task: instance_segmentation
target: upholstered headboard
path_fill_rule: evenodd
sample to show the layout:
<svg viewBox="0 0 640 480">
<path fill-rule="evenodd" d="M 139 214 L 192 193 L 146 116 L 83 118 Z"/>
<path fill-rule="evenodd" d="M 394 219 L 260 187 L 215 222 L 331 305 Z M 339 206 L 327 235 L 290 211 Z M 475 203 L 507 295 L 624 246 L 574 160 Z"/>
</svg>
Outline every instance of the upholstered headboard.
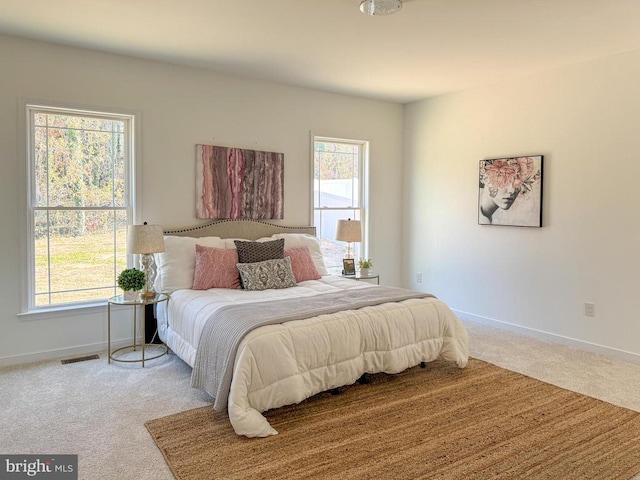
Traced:
<svg viewBox="0 0 640 480">
<path fill-rule="evenodd" d="M 316 236 L 316 229 L 312 226 L 288 226 L 272 224 L 267 222 L 256 220 L 234 219 L 226 219 L 224 220 L 218 220 L 194 227 L 166 230 L 164 235 L 199 237 L 216 236 L 222 238 L 241 238 L 249 240 L 256 240 L 259 238 L 281 233 L 304 233 Z"/>
</svg>

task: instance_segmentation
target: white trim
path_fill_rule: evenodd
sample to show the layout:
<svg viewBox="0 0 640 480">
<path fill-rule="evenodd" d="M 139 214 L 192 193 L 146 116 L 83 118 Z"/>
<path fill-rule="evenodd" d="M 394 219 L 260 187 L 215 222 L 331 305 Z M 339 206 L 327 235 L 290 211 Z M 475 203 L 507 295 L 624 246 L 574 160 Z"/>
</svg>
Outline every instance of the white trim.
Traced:
<svg viewBox="0 0 640 480">
<path fill-rule="evenodd" d="M 360 243 L 360 255 L 365 258 L 369 258 L 369 220 L 370 216 L 369 199 L 369 166 L 370 160 L 369 156 L 370 144 L 369 140 L 362 140 L 321 135 L 316 134 L 311 130 L 310 138 L 310 225 L 314 225 L 320 234 L 322 230 L 321 226 L 315 225 L 315 214 L 316 210 L 325 211 L 333 210 L 340 211 L 351 210 L 359 212 L 359 219 L 362 224 L 363 235 L 363 239 Z M 314 175 L 315 171 L 315 141 L 323 141 L 329 143 L 336 143 L 353 144 L 359 147 L 359 172 L 358 186 L 359 192 L 358 197 L 359 205 L 348 208 L 315 208 L 315 179 Z"/>
<path fill-rule="evenodd" d="M 306 225 L 314 225 L 315 215 L 315 204 L 314 187 L 315 183 L 314 174 L 315 170 L 314 165 L 314 161 L 315 151 L 314 143 L 316 136 L 313 131 L 310 131 L 309 151 L 310 165 L 309 163 L 310 170 L 309 179 L 310 183 L 309 188 L 310 191 L 309 196 L 309 220 Z"/>
<path fill-rule="evenodd" d="M 106 301 L 105 301 L 63 305 L 44 308 L 35 309 L 17 314 L 18 318 L 22 321 L 44 320 L 54 318 L 67 317 L 79 315 L 84 315 L 102 313 L 106 307 L 107 303 Z"/>
<path fill-rule="evenodd" d="M 640 364 L 640 355 L 634 353 L 597 344 L 540 330 L 522 326 L 458 310 L 451 309 L 461 320 L 473 322 L 509 331 L 515 333 L 534 337 L 541 340 L 548 341 L 616 358 L 636 364 Z"/>
<path fill-rule="evenodd" d="M 138 201 L 141 197 L 142 179 L 142 130 L 141 111 L 127 108 L 109 107 L 100 107 L 20 97 L 18 101 L 18 140 L 19 202 L 19 220 L 20 258 L 27 268 L 20 268 L 20 312 L 18 316 L 29 316 L 33 314 L 41 319 L 51 317 L 53 318 L 80 308 L 93 308 L 98 302 L 93 301 L 71 307 L 64 305 L 41 308 L 31 304 L 35 296 L 31 274 L 34 269 L 32 204 L 32 153 L 31 148 L 33 133 L 32 111 L 66 112 L 71 115 L 80 115 L 122 119 L 126 124 L 127 148 L 125 152 L 125 166 L 128 181 L 125 190 L 125 199 L 128 222 L 132 224 L 142 219 L 142 210 Z M 134 257 L 128 254 L 128 266 L 133 265 Z M 92 208 L 92 210 L 111 210 L 108 208 Z"/>
<path fill-rule="evenodd" d="M 371 243 L 370 240 L 370 233 L 372 230 L 370 223 L 370 141 L 362 141 L 362 151 L 361 155 L 362 167 L 361 171 L 362 177 L 360 181 L 361 185 L 361 221 L 364 227 L 363 232 L 364 248 L 362 252 L 362 258 L 369 258 L 372 256 L 370 250 Z"/>
</svg>

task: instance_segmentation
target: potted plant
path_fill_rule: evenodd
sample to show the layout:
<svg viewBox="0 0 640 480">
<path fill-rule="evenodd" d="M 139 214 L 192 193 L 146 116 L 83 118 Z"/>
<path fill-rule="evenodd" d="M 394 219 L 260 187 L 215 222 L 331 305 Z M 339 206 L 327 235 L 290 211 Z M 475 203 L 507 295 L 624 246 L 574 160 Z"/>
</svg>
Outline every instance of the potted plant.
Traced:
<svg viewBox="0 0 640 480">
<path fill-rule="evenodd" d="M 117 278 L 117 285 L 124 291 L 123 295 L 126 301 L 137 300 L 139 291 L 142 290 L 145 285 L 146 280 L 144 272 L 135 268 L 130 268 L 122 271 Z"/>
<path fill-rule="evenodd" d="M 363 276 L 368 276 L 369 274 L 369 270 L 372 266 L 372 259 L 360 258 L 358 263 L 360 270 L 360 275 Z"/>
</svg>

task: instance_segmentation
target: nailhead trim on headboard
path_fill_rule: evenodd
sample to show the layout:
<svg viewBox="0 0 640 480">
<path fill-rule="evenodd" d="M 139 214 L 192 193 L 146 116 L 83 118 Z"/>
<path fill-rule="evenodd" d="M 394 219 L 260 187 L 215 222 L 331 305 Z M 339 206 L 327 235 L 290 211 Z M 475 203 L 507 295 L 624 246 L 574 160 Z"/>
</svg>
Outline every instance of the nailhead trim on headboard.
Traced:
<svg viewBox="0 0 640 480">
<path fill-rule="evenodd" d="M 235 219 L 223 219 L 192 227 L 164 230 L 165 235 L 186 236 L 200 237 L 209 236 L 218 236 L 222 238 L 244 238 L 249 240 L 253 240 L 278 233 L 306 233 L 316 236 L 316 230 L 314 226 L 292 226 L 278 225 L 263 221 L 257 220 Z"/>
</svg>

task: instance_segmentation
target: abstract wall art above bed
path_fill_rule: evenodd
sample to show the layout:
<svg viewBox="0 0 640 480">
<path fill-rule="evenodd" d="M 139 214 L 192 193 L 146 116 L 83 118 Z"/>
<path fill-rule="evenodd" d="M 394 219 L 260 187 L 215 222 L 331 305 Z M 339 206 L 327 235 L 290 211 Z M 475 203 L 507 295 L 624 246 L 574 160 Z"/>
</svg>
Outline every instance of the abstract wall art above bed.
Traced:
<svg viewBox="0 0 640 480">
<path fill-rule="evenodd" d="M 279 153 L 197 144 L 196 149 L 196 202 L 197 218 L 226 219 L 282 219 L 284 215 L 284 195 L 283 191 L 284 171 L 284 154 Z"/>
</svg>

